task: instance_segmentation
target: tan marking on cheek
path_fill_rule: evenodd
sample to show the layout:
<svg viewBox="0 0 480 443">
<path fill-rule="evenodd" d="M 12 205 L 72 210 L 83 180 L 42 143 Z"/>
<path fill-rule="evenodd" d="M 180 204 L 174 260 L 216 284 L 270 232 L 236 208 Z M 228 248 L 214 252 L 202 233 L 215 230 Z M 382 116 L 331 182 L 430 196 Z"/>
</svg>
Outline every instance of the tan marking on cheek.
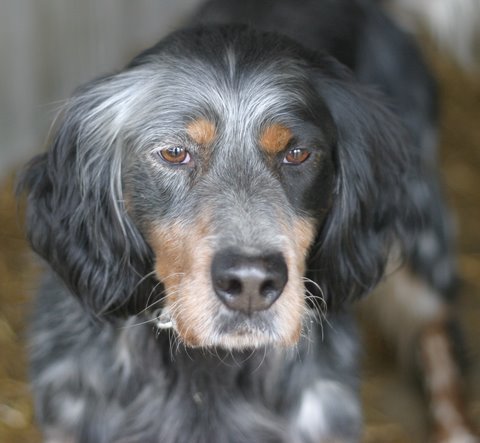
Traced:
<svg viewBox="0 0 480 443">
<path fill-rule="evenodd" d="M 262 149 L 268 154 L 276 154 L 284 150 L 288 145 L 293 136 L 293 135 L 290 129 L 280 124 L 273 124 L 266 127 L 260 137 L 259 143 Z"/>
<path fill-rule="evenodd" d="M 289 272 L 289 278 L 286 286 L 282 294 L 272 307 L 277 315 L 277 325 L 280 330 L 281 339 L 284 346 L 291 346 L 296 344 L 299 340 L 301 335 L 303 315 L 305 311 L 305 292 L 303 279 L 306 265 L 305 261 L 310 247 L 314 239 L 315 231 L 315 224 L 313 220 L 300 218 L 296 219 L 293 223 L 287 221 L 279 215 L 279 219 L 282 226 L 283 235 L 289 239 L 283 250 Z"/>
<path fill-rule="evenodd" d="M 298 317 L 299 317 L 297 321 L 295 323 L 295 327 L 292 331 L 291 333 L 283 342 L 284 346 L 288 347 L 296 345 L 299 341 L 301 337 L 302 327 L 302 317 L 301 312 L 300 310 Z"/>
<path fill-rule="evenodd" d="M 213 294 L 210 279 L 210 268 L 212 253 L 211 249 L 199 243 L 196 247 L 196 258 L 190 271 L 191 274 L 189 278 L 185 279 L 180 288 L 182 295 L 176 318 L 177 326 L 177 331 L 184 343 L 190 346 L 203 346 L 211 340 L 214 327 L 215 309 L 218 302 Z"/>
<path fill-rule="evenodd" d="M 208 220 L 199 218 L 195 223 L 187 226 L 179 223 L 175 223 L 153 229 L 149 237 L 151 246 L 155 255 L 155 271 L 158 278 L 163 284 L 166 290 L 165 307 L 170 309 L 178 334 L 184 343 L 190 346 L 201 346 L 205 339 L 205 331 L 212 328 L 211 321 L 213 308 L 215 303 L 209 278 L 212 251 L 206 240 L 209 236 L 210 232 Z"/>
<path fill-rule="evenodd" d="M 214 124 L 208 120 L 203 118 L 191 121 L 186 128 L 188 136 L 199 145 L 207 145 L 211 144 L 214 140 L 216 136 L 216 129 Z"/>
<path fill-rule="evenodd" d="M 285 347 L 290 347 L 296 345 L 300 339 L 301 335 L 302 327 L 303 299 L 302 301 L 299 296 L 294 304 L 290 295 L 290 300 L 288 303 L 277 301 L 278 305 L 276 310 L 277 320 L 276 320 L 279 338 L 279 344 Z M 288 292 L 283 295 L 285 298 L 289 297 Z M 302 294 L 302 299 L 303 297 L 303 290 L 298 294 Z"/>
<path fill-rule="evenodd" d="M 197 334 L 196 334 L 192 324 L 189 325 L 185 320 L 183 316 L 177 315 L 175 320 L 176 322 L 176 326 L 177 332 L 185 344 L 192 347 L 197 347 L 201 345 L 201 341 Z"/>
<path fill-rule="evenodd" d="M 316 226 L 313 220 L 305 218 L 298 218 L 294 223 L 292 228 L 293 236 L 295 243 L 296 253 L 301 256 L 304 260 L 306 259 L 312 244 L 315 238 Z"/>
<path fill-rule="evenodd" d="M 150 241 L 155 257 L 155 271 L 158 278 L 164 285 L 167 289 L 175 285 L 178 285 L 184 273 L 189 266 L 191 258 L 188 255 L 182 245 L 187 239 L 186 233 L 178 225 L 171 225 L 164 228 L 155 228 L 153 232 L 150 236 Z"/>
<path fill-rule="evenodd" d="M 280 330 L 282 338 L 282 342 L 284 346 L 291 346 L 296 344 L 300 338 L 302 327 L 302 319 L 305 307 L 304 296 L 304 284 L 302 279 L 303 275 L 300 271 L 297 261 L 297 257 L 293 254 L 287 252 L 286 257 L 287 266 L 289 270 L 289 278 L 283 292 L 280 297 L 275 303 L 273 307 L 277 316 L 277 324 Z"/>
</svg>

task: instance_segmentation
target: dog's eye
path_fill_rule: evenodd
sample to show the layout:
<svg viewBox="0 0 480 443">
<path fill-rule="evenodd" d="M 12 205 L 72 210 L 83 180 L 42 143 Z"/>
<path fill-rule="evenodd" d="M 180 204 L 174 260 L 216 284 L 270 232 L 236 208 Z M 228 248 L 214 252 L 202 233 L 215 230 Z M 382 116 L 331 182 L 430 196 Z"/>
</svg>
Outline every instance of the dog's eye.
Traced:
<svg viewBox="0 0 480 443">
<path fill-rule="evenodd" d="M 310 155 L 310 152 L 305 149 L 298 148 L 294 148 L 294 149 L 289 150 L 286 154 L 283 160 L 283 163 L 297 165 L 302 163 L 308 159 Z"/>
<path fill-rule="evenodd" d="M 184 147 L 180 146 L 174 146 L 159 150 L 158 152 L 161 158 L 165 161 L 172 164 L 187 164 L 190 160 L 190 155 L 188 151 Z"/>
</svg>

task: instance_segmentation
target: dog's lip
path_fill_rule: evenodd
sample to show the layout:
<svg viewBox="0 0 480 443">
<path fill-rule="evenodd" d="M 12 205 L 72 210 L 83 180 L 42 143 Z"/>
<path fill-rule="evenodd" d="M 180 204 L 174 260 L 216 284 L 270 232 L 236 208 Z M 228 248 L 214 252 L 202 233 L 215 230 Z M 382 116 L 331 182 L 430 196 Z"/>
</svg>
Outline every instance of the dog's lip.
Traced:
<svg viewBox="0 0 480 443">
<path fill-rule="evenodd" d="M 243 336 L 263 334 L 267 334 L 271 329 L 271 321 L 268 314 L 268 311 L 262 311 L 248 315 L 238 312 L 231 312 L 227 315 L 223 314 L 217 321 L 217 332 L 228 335 Z"/>
<path fill-rule="evenodd" d="M 174 318 L 170 315 L 170 310 L 166 308 L 160 308 L 153 311 L 152 316 L 152 320 L 154 324 L 157 329 L 171 329 L 171 328 L 175 329 L 175 322 Z"/>
</svg>

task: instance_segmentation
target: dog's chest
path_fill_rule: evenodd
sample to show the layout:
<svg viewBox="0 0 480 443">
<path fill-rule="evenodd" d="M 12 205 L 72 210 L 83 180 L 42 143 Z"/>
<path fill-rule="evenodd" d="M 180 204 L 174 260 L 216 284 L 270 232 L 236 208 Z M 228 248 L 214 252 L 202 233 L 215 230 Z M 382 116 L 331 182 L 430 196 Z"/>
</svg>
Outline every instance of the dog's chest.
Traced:
<svg viewBox="0 0 480 443">
<path fill-rule="evenodd" d="M 292 351 L 261 350 L 235 354 L 175 347 L 166 337 L 156 337 L 149 324 L 138 328 L 139 318 L 123 328 L 105 326 L 100 329 L 93 329 L 80 314 L 72 323 L 75 307 L 69 303 L 70 322 L 38 325 L 38 351 L 34 363 L 34 382 L 41 418 L 52 438 L 80 436 L 80 441 L 141 443 L 303 443 L 329 441 L 356 442 L 360 424 L 360 413 L 352 376 L 356 371 L 356 349 L 354 335 L 345 328 L 346 318 L 337 323 L 330 318 L 330 327 L 322 338 L 320 331 L 312 331 L 307 340 Z M 76 342 L 75 349 L 67 348 L 59 352 L 58 337 Z M 78 330 L 72 330 L 71 324 L 78 325 Z"/>
<path fill-rule="evenodd" d="M 312 338 L 321 350 L 301 345 L 296 351 L 263 350 L 235 354 L 197 350 L 178 350 L 173 356 L 168 345 L 167 364 L 151 372 L 135 402 L 128 406 L 125 415 L 138 420 L 145 419 L 147 410 L 158 411 L 149 415 L 149 424 L 142 427 L 151 431 L 142 437 L 142 441 L 163 442 L 228 442 L 237 443 L 252 442 L 301 443 L 329 441 L 340 438 L 344 442 L 356 442 L 361 420 L 356 389 L 351 383 L 352 361 L 341 360 L 337 354 L 340 347 L 347 353 L 354 344 L 347 331 L 337 329 L 335 343 L 324 337 L 323 347 L 314 333 Z M 119 430 L 119 435 L 128 435 L 132 429 L 138 430 L 141 426 L 134 426 L 129 429 Z"/>
</svg>

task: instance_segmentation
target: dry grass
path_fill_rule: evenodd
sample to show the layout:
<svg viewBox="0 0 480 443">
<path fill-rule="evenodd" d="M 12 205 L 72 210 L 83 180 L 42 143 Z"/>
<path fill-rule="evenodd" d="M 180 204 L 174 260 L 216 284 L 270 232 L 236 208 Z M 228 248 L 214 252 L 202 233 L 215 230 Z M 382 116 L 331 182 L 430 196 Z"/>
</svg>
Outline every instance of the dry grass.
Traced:
<svg viewBox="0 0 480 443">
<path fill-rule="evenodd" d="M 26 353 L 24 344 L 25 340 L 26 319 L 35 275 L 30 254 L 26 246 L 23 234 L 18 221 L 17 209 L 12 190 L 12 179 L 0 189 L 0 327 L 0 441 L 7 443 L 27 443 L 40 441 L 40 437 L 32 424 L 33 416 L 28 384 L 26 380 Z"/>
</svg>

